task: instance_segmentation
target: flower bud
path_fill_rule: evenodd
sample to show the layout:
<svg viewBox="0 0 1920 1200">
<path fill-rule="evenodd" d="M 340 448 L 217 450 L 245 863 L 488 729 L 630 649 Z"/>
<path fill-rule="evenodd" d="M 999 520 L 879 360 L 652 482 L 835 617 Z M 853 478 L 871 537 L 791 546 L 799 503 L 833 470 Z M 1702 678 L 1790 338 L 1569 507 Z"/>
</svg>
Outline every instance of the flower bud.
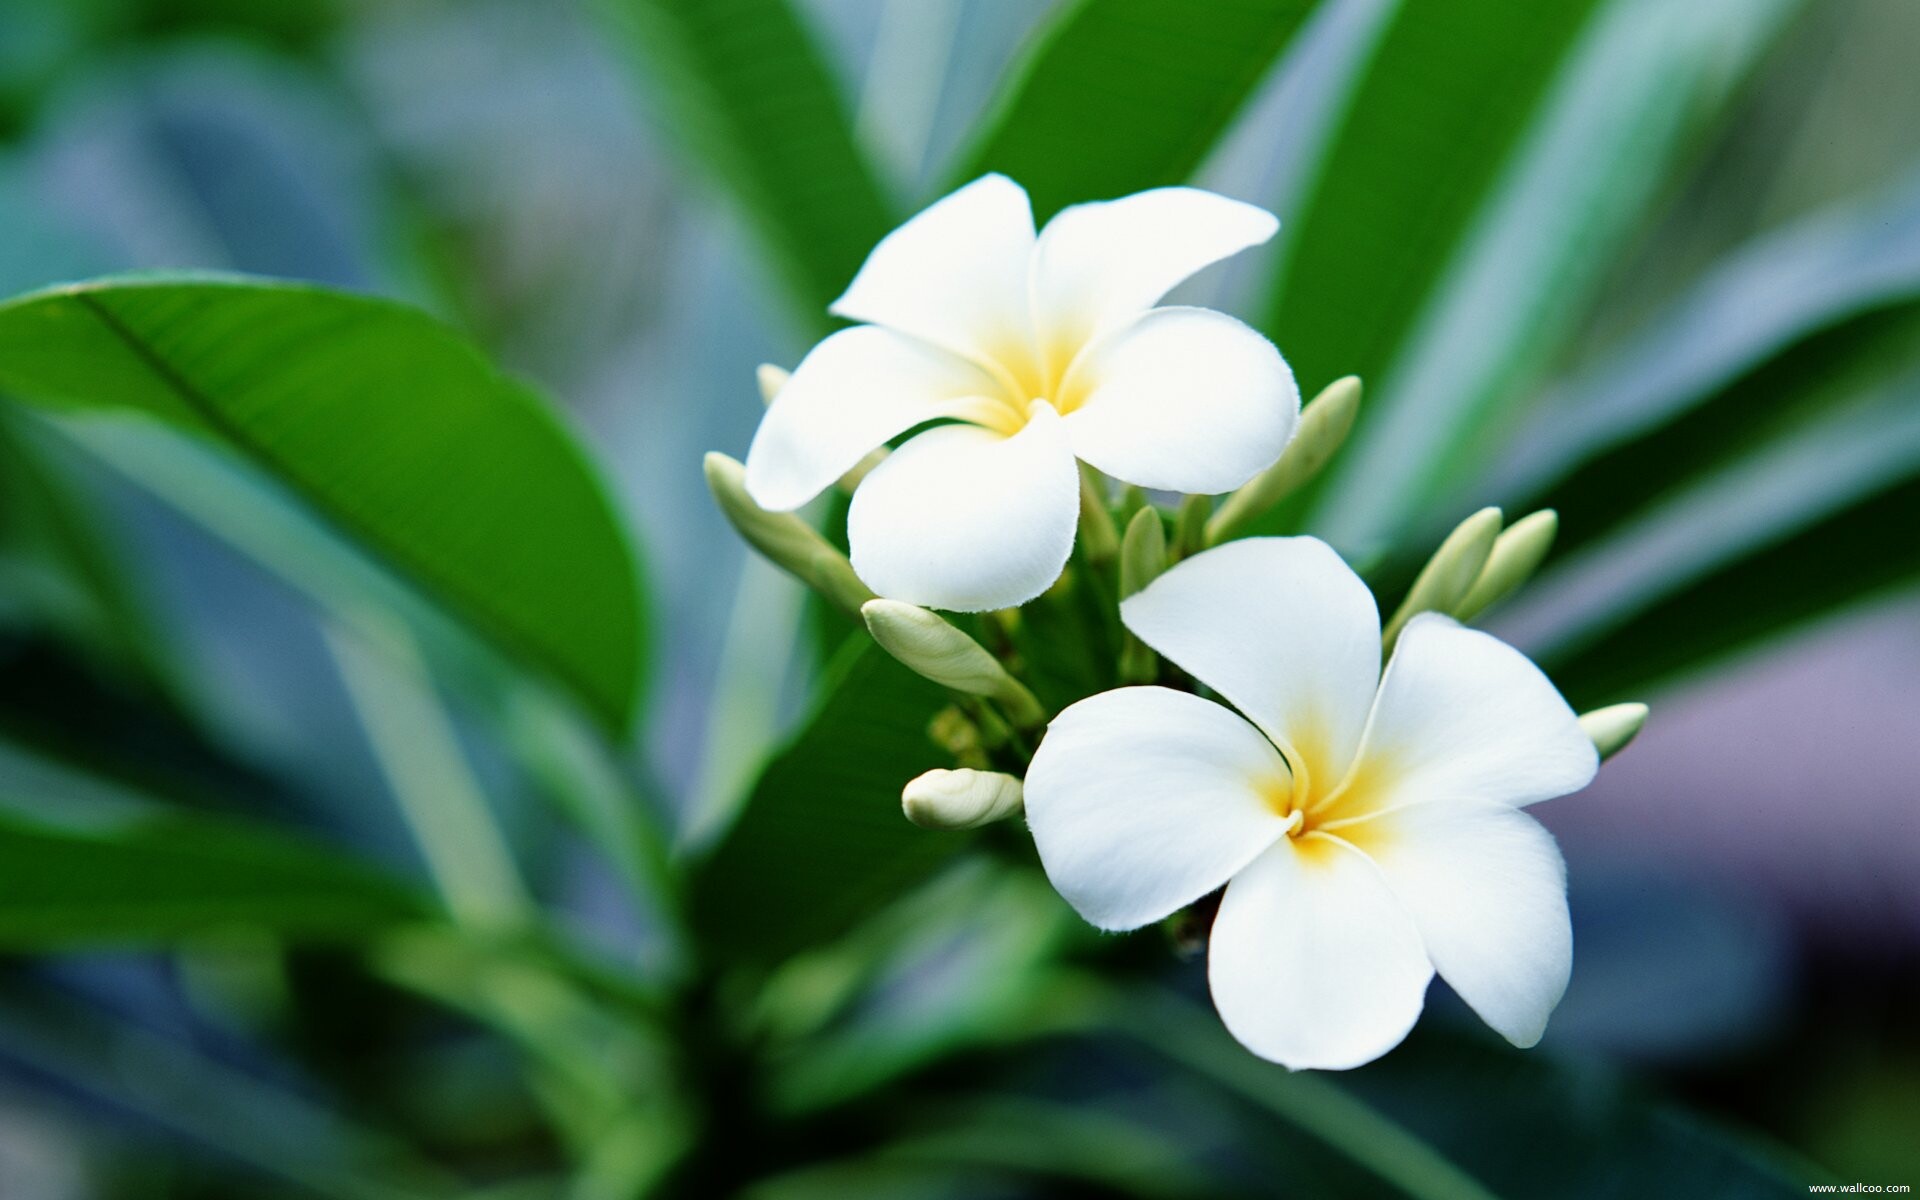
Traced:
<svg viewBox="0 0 1920 1200">
<path fill-rule="evenodd" d="M 1189 557 L 1205 548 L 1206 528 L 1212 509 L 1211 497 L 1203 495 L 1188 495 L 1183 499 L 1174 516 L 1174 532 L 1169 559 L 1177 560 Z"/>
<path fill-rule="evenodd" d="M 1528 515 L 1499 534 L 1484 568 L 1466 595 L 1452 610 L 1458 620 L 1467 621 L 1506 597 L 1531 578 L 1551 548 L 1557 533 L 1558 519 L 1554 510 L 1546 509 Z"/>
<path fill-rule="evenodd" d="M 1030 729 L 1044 724 L 1046 714 L 1030 691 L 1011 676 L 994 656 L 961 630 L 924 608 L 901 602 L 877 598 L 865 602 L 860 612 L 876 642 L 903 665 L 935 683 L 964 693 L 989 697 L 999 702 L 1016 725 Z"/>
<path fill-rule="evenodd" d="M 1581 715 L 1578 719 L 1583 730 L 1594 743 L 1602 761 L 1611 758 L 1633 741 L 1643 727 L 1649 714 L 1648 706 L 1642 703 L 1622 703 L 1597 709 Z"/>
<path fill-rule="evenodd" d="M 1406 623 L 1421 612 L 1432 611 L 1451 613 L 1466 595 L 1486 565 L 1501 530 L 1502 514 L 1498 507 L 1487 507 L 1473 514 L 1451 532 L 1416 578 L 1405 599 L 1386 627 L 1383 637 L 1385 648 L 1390 651 Z"/>
<path fill-rule="evenodd" d="M 763 363 L 756 370 L 756 381 L 764 403 L 771 405 L 779 392 L 791 377 L 790 371 L 770 363 Z"/>
<path fill-rule="evenodd" d="M 1112 561 L 1119 548 L 1119 536 L 1102 492 L 1104 480 L 1082 464 L 1080 476 L 1080 495 L 1081 505 L 1078 534 L 1080 543 L 1089 562 L 1103 564 Z"/>
<path fill-rule="evenodd" d="M 1167 549 L 1164 527 L 1160 513 L 1150 504 L 1139 509 L 1127 526 L 1120 553 L 1120 599 L 1125 599 L 1141 590 L 1165 570 Z"/>
<path fill-rule="evenodd" d="M 1002 773 L 962 768 L 954 770 L 933 769 L 909 782 L 902 791 L 902 806 L 906 817 L 916 825 L 933 830 L 961 830 L 975 828 L 1018 814 L 1023 808 L 1023 785 L 1021 779 Z"/>
<path fill-rule="evenodd" d="M 1209 520 L 1206 530 L 1206 545 L 1211 546 L 1231 538 L 1312 479 L 1340 448 L 1353 426 L 1362 393 L 1361 380 L 1350 375 L 1330 384 L 1302 410 L 1296 433 L 1277 461 L 1227 498 Z"/>
<path fill-rule="evenodd" d="M 746 492 L 743 466 L 731 457 L 715 452 L 705 456 L 705 473 L 708 484 L 724 515 L 745 540 L 760 553 L 850 615 L 859 615 L 861 605 L 874 598 L 874 593 L 859 580 L 846 556 L 794 513 L 772 513 L 760 508 Z"/>
</svg>

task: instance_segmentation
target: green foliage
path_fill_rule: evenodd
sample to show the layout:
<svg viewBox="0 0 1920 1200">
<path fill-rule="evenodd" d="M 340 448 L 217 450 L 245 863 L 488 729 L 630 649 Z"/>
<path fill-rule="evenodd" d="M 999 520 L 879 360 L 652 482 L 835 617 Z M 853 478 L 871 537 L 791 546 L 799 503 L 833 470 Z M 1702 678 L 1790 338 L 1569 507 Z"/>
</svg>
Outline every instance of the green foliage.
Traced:
<svg viewBox="0 0 1920 1200">
<path fill-rule="evenodd" d="M 65 830 L 0 816 L 0 945 L 12 951 L 60 949 L 81 946 L 154 944 L 228 930 L 262 930 L 295 939 L 363 940 L 386 928 L 425 917 L 431 909 L 409 889 L 355 859 L 273 833 L 203 817 L 169 814 L 100 830 Z"/>
<path fill-rule="evenodd" d="M 1300 217 L 1266 328 L 1290 355 L 1308 388 L 1344 373 L 1360 373 L 1370 387 L 1352 442 L 1326 478 L 1314 524 L 1339 546 L 1373 552 L 1394 540 L 1447 483 L 1483 466 L 1517 394 L 1545 366 L 1691 134 L 1766 44 L 1792 6 L 1785 0 L 1722 0 L 1681 8 L 1647 0 L 1534 5 L 1503 2 L 1475 5 L 1404 5 L 1350 104 L 1350 126 L 1336 134 L 1316 190 Z"/>
<path fill-rule="evenodd" d="M 993 112 L 983 121 L 949 181 L 956 186 L 991 170 L 1006 174 L 1028 189 L 1037 221 L 1043 222 L 1064 206 L 1187 181 L 1316 7 L 1314 0 L 1229 0 L 1208 5 L 1203 20 L 1181 0 L 1075 0 L 1060 6 L 1003 83 Z"/>
<path fill-rule="evenodd" d="M 869 644 L 847 647 L 822 685 L 823 702 L 789 745 L 765 768 L 736 823 L 697 868 L 692 881 L 691 921 L 701 946 L 720 960 L 774 960 L 840 933 L 953 857 L 966 843 L 959 835 L 931 836 L 903 819 L 898 796 L 905 781 L 946 761 L 928 735 L 928 722 L 942 702 L 942 692 Z"/>
<path fill-rule="evenodd" d="M 703 170 L 722 184 L 776 266 L 805 328 L 819 333 L 824 327 L 826 306 L 843 290 L 874 243 L 890 229 L 895 215 L 872 165 L 857 147 L 839 88 L 788 0 L 594 0 L 633 58 L 665 130 Z"/>
<path fill-rule="evenodd" d="M 565 684 L 611 727 L 623 729 L 636 707 L 643 649 L 641 602 L 632 552 L 603 490 L 562 426 L 525 386 L 497 372 L 455 333 L 424 315 L 395 304 L 306 286 L 221 278 L 159 276 L 102 281 L 31 294 L 0 305 L 0 393 L 58 416 L 137 412 L 211 440 L 277 481 L 508 654 Z"/>
</svg>

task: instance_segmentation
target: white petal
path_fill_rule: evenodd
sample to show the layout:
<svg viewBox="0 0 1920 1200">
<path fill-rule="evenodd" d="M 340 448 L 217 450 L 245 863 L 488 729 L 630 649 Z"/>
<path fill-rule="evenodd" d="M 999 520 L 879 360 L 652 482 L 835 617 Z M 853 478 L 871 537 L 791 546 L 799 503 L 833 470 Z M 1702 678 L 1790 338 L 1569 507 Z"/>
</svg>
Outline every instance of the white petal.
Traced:
<svg viewBox="0 0 1920 1200">
<path fill-rule="evenodd" d="M 1522 805 L 1577 791 L 1591 781 L 1598 768 L 1598 755 L 1570 708 L 1544 674 L 1520 652 L 1484 632 L 1465 628 L 1447 616 L 1429 613 L 1415 618 L 1404 630 L 1383 679 L 1361 750 L 1372 785 L 1364 807 L 1378 810 L 1426 800 L 1475 800 Z"/>
<path fill-rule="evenodd" d="M 1002 175 L 986 175 L 939 200 L 885 237 L 873 250 L 847 290 L 829 309 L 838 316 L 890 327 L 974 358 L 993 358 L 1008 344 L 1028 345 L 1031 337 L 1027 280 L 1035 237 L 1030 205 L 1024 189 Z"/>
<path fill-rule="evenodd" d="M 877 447 L 915 425 L 955 412 L 963 398 L 992 394 L 993 380 L 970 362 L 922 342 L 877 327 L 865 326 L 838 332 L 824 339 L 804 358 L 777 395 L 758 428 L 746 460 L 746 487 L 757 504 L 772 511 L 789 511 L 806 503 Z"/>
<path fill-rule="evenodd" d="M 1228 1030 L 1253 1053 L 1292 1068 L 1346 1069 L 1373 1060 L 1400 1042 L 1418 1019 L 1433 971 L 1414 924 L 1373 863 L 1345 843 L 1316 834 L 1278 844 L 1237 875 L 1227 888 L 1211 933 L 1208 975 L 1213 999 Z"/>
<path fill-rule="evenodd" d="M 1068 393 L 1086 387 L 1085 398 L 1064 417 L 1075 455 L 1108 474 L 1139 486 L 1194 494 L 1213 494 L 1233 490 L 1273 463 L 1291 438 L 1300 410 L 1300 395 L 1292 373 L 1270 341 L 1234 318 L 1206 309 L 1174 307 L 1154 310 L 1103 339 L 1078 362 L 1064 386 Z"/>
<path fill-rule="evenodd" d="M 977 611 L 1021 605 L 1039 595 L 1058 578 L 1071 552 L 1079 513 L 1078 469 L 1051 408 L 1039 405 L 1020 432 L 1011 437 L 966 424 L 939 426 L 913 437 L 876 467 L 858 487 L 849 509 L 848 528 L 852 565 L 862 581 L 883 597 L 949 610 Z"/>
<path fill-rule="evenodd" d="M 1261 208 L 1188 186 L 1148 190 L 1115 200 L 1070 206 L 1055 216 L 1041 233 L 1032 259 L 1035 314 L 1047 333 L 1058 340 L 1078 341 L 1149 308 L 1178 283 L 1208 265 L 1273 237 L 1279 221 Z"/>
<path fill-rule="evenodd" d="M 1090 923 L 1107 930 L 1127 930 L 1159 919 L 1208 894 L 1284 835 L 1285 823 L 1262 795 L 1277 789 L 1284 796 L 1290 786 L 1285 765 L 1268 741 L 1252 726 L 1225 707 L 1192 695 L 1155 687 L 1131 687 L 1104 693 L 1071 705 L 1052 721 L 1024 781 L 1027 817 L 1041 860 L 1053 885 Z"/>
<path fill-rule="evenodd" d="M 1228 543 L 1181 563 L 1121 605 L 1122 621 L 1141 639 L 1240 709 L 1294 757 L 1307 763 L 1316 792 L 1329 788 L 1344 774 L 1361 734 L 1378 678 L 1380 622 L 1371 592 L 1328 545 L 1312 537 L 1247 539 Z"/>
<path fill-rule="evenodd" d="M 1410 805 L 1336 830 L 1372 858 L 1413 919 L 1436 970 L 1487 1023 L 1519 1047 L 1532 1046 L 1539 1039 L 1568 982 L 1573 951 L 1562 858 L 1550 834 L 1529 815 L 1502 804 L 1439 802 Z"/>
</svg>

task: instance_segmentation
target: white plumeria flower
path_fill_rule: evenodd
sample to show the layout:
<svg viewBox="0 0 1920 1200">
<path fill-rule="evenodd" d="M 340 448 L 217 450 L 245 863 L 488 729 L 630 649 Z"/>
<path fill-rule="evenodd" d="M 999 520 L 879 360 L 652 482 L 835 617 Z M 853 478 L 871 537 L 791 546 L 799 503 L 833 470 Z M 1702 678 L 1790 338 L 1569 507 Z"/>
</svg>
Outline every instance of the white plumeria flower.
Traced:
<svg viewBox="0 0 1920 1200">
<path fill-rule="evenodd" d="M 848 519 L 851 560 L 861 579 L 882 597 L 967 612 L 1014 606 L 1036 597 L 1058 577 L 1072 550 L 1080 502 L 1076 457 L 1118 479 L 1151 488 L 1205 495 L 1233 490 L 1276 459 L 1292 434 L 1301 403 L 1292 372 L 1269 341 L 1231 316 L 1194 307 L 1151 307 L 1174 285 L 1205 266 L 1272 237 L 1278 221 L 1262 209 L 1197 189 L 1172 187 L 1064 209 L 1036 236 L 1027 194 L 1008 178 L 989 174 L 933 204 L 880 242 L 831 312 L 865 324 L 831 335 L 807 354 L 771 405 L 747 454 L 746 488 L 761 507 L 782 512 L 805 504 L 882 443 L 930 421 L 949 421 L 916 434 L 869 474 L 855 492 Z"/>
<path fill-rule="evenodd" d="M 1209 988 L 1228 1030 L 1254 1053 L 1293 1068 L 1348 1068 L 1372 1060 L 1399 1043 L 1416 1021 L 1435 970 L 1486 1022 L 1518 1046 L 1534 1045 L 1566 986 L 1572 957 L 1563 863 L 1551 836 L 1519 807 L 1580 789 L 1596 774 L 1598 755 L 1564 700 L 1532 662 L 1499 640 L 1432 613 L 1407 624 L 1384 676 L 1380 668 L 1380 619 L 1370 591 L 1325 543 L 1306 537 L 1235 541 L 1182 563 L 1121 605 L 1128 629 L 1240 710 L 1172 689 L 1133 686 L 1072 704 L 1052 722 L 1024 783 L 1028 818 L 1042 861 L 1055 887 L 1093 925 L 1120 931 L 1157 921 L 1225 885 L 1209 946 Z"/>
</svg>

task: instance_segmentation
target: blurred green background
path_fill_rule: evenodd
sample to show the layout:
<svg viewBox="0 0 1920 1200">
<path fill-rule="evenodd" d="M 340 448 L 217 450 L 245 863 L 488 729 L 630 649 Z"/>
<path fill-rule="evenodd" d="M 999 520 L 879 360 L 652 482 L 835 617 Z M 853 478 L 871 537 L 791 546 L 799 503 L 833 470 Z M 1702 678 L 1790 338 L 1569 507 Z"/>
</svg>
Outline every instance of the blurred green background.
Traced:
<svg viewBox="0 0 1920 1200">
<path fill-rule="evenodd" d="M 205 267 L 390 296 L 438 315 L 565 410 L 644 562 L 644 715 L 606 735 L 538 690 L 253 471 L 147 424 L 0 414 L 0 1197 L 1178 1196 L 1785 1196 L 1814 1181 L 1920 1184 L 1920 5 L 1908 0 L 1061 0 L 0 0 L 0 295 L 123 270 Z M 1644 698 L 1654 721 L 1590 791 L 1541 810 L 1569 856 L 1577 956 L 1572 987 L 1539 1051 L 1506 1053 L 1439 989 L 1412 1043 L 1341 1079 L 1288 1078 L 1215 1039 L 1198 966 L 1149 931 L 1120 943 L 1083 932 L 1037 876 L 1015 830 L 945 841 L 899 820 L 897 785 L 940 760 L 921 735 L 929 697 L 868 661 L 833 656 L 844 633 L 736 542 L 705 493 L 701 452 L 743 453 L 761 410 L 753 367 L 797 362 L 873 239 L 981 169 L 1012 173 L 1042 209 L 1188 179 L 1278 212 L 1282 237 L 1181 290 L 1262 326 L 1312 390 L 1347 372 L 1367 378 L 1369 406 L 1337 472 L 1273 523 L 1327 535 L 1391 598 L 1444 530 L 1477 503 L 1560 509 L 1563 541 L 1539 583 L 1488 623 L 1544 663 L 1578 707 Z M 538 930 L 486 933 L 524 890 Z M 0 361 L 39 336 L 0 330 Z"/>
</svg>

